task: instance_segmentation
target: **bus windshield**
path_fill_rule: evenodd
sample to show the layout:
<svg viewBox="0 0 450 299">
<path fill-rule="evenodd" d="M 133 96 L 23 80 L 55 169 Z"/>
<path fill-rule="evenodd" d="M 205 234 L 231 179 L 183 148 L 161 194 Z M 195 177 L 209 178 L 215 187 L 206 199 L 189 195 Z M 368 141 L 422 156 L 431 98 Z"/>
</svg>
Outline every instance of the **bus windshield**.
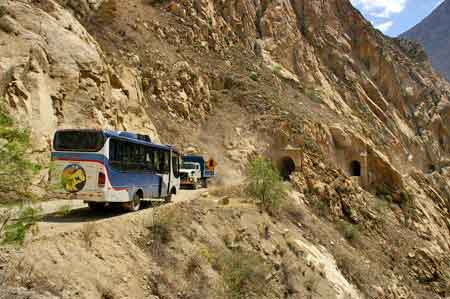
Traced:
<svg viewBox="0 0 450 299">
<path fill-rule="evenodd" d="M 54 149 L 57 151 L 95 152 L 100 150 L 103 146 L 105 142 L 105 137 L 101 131 L 89 130 L 66 130 L 56 132 L 54 138 Z"/>
<path fill-rule="evenodd" d="M 182 168 L 185 169 L 196 169 L 196 165 L 193 163 L 188 162 L 184 162 L 182 165 Z"/>
</svg>

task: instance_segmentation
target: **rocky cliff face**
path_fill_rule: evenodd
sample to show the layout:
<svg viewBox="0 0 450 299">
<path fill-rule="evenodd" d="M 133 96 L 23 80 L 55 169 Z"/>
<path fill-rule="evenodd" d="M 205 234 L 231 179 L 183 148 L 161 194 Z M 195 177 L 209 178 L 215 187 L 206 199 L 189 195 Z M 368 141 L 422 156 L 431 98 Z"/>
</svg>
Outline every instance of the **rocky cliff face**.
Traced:
<svg viewBox="0 0 450 299">
<path fill-rule="evenodd" d="M 20 124 L 31 129 L 34 140 L 34 151 L 46 151 L 55 128 L 72 127 L 88 127 L 97 126 L 144 131 L 157 138 L 156 130 L 147 115 L 150 111 L 144 109 L 145 101 L 142 90 L 142 83 L 135 69 L 120 66 L 114 68 L 106 63 L 104 55 L 98 44 L 73 15 L 56 3 L 48 1 L 27 4 L 23 2 L 11 1 L 2 5 L 1 28 L 1 66 L 0 77 L 2 96 Z"/>
<path fill-rule="evenodd" d="M 421 43 L 425 48 L 432 62 L 434 68 L 449 80 L 450 80 L 450 62 L 448 61 L 450 42 L 448 35 L 450 28 L 450 1 L 445 0 L 427 17 L 421 22 L 406 32 L 400 35 L 401 38 L 409 39 Z"/>
<path fill-rule="evenodd" d="M 9 109 L 21 125 L 30 128 L 35 139 L 35 151 L 46 152 L 52 131 L 57 127 L 98 126 L 148 133 L 166 143 L 172 143 L 187 151 L 205 152 L 218 158 L 225 183 L 240 176 L 247 157 L 259 152 L 283 158 L 292 158 L 289 153 L 300 147 L 305 161 L 298 161 L 294 184 L 306 196 L 311 207 L 320 202 L 330 208 L 333 222 L 339 219 L 365 225 L 376 243 L 388 242 L 393 261 L 382 264 L 383 269 L 416 262 L 422 264 L 407 273 L 389 270 L 398 280 L 390 281 L 389 291 L 379 298 L 419 298 L 443 297 L 447 291 L 449 251 L 450 145 L 450 85 L 433 71 L 422 50 L 413 43 L 387 38 L 375 29 L 345 0 L 302 0 L 252 1 L 248 0 L 122 1 L 11 1 L 0 4 L 0 91 Z M 367 210 L 367 206 L 380 198 L 387 201 L 398 231 L 410 233 L 415 243 L 402 247 L 376 228 L 377 211 Z M 421 253 L 408 258 L 403 250 L 413 250 Z M 397 287 L 400 283 L 406 286 L 400 292 Z M 372 294 L 369 287 L 363 293 Z M 370 259 L 365 252 L 357 252 Z"/>
</svg>

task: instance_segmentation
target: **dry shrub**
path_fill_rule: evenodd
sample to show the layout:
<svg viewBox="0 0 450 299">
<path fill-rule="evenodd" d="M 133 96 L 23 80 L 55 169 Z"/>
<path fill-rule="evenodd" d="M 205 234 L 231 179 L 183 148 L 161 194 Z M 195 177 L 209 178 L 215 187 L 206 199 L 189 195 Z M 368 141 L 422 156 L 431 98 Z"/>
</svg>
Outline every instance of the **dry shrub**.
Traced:
<svg viewBox="0 0 450 299">
<path fill-rule="evenodd" d="M 305 216 L 304 212 L 300 204 L 291 199 L 290 199 L 283 201 L 280 208 L 280 212 L 278 216 L 285 217 L 291 221 L 295 223 L 297 223 L 303 220 Z"/>
<path fill-rule="evenodd" d="M 100 294 L 100 299 L 112 299 L 116 298 L 116 297 L 112 289 L 104 285 L 99 285 L 97 288 Z"/>
<path fill-rule="evenodd" d="M 315 210 L 318 216 L 323 217 L 327 217 L 329 214 L 330 216 L 331 211 L 328 203 L 323 200 L 319 199 L 315 199 L 313 203 L 313 207 Z"/>
<path fill-rule="evenodd" d="M 189 259 L 186 264 L 185 275 L 188 277 L 192 277 L 199 272 L 201 268 L 204 261 L 204 257 L 199 253 L 192 255 Z"/>
<path fill-rule="evenodd" d="M 216 252 L 216 256 L 212 266 L 219 272 L 223 279 L 225 284 L 225 298 L 235 299 L 240 298 L 247 298 L 252 296 L 264 294 L 267 285 L 266 278 L 270 272 L 270 268 L 266 265 L 264 261 L 260 256 L 253 252 L 236 249 L 237 250 Z"/>
<path fill-rule="evenodd" d="M 314 293 L 317 291 L 317 286 L 318 282 L 316 278 L 314 277 L 310 277 L 305 281 L 304 285 L 307 291 Z"/>
<path fill-rule="evenodd" d="M 24 287 L 29 288 L 33 287 L 33 281 L 32 277 L 34 270 L 34 266 L 30 266 L 25 263 L 24 257 L 21 257 L 20 259 L 9 264 L 5 272 L 7 274 L 2 277 L 2 281 L 0 281 L 0 286 L 6 285 L 12 283 L 13 281 L 18 283 L 19 285 Z"/>
<path fill-rule="evenodd" d="M 366 264 L 366 262 L 354 252 L 343 247 L 339 247 L 334 253 L 334 257 L 337 265 L 339 269 L 342 273 L 349 281 L 354 283 L 358 288 L 366 294 L 369 294 L 372 286 L 379 284 L 379 277 L 377 273 L 380 273 L 381 270 L 377 268 L 375 264 Z"/>
<path fill-rule="evenodd" d="M 101 24 L 104 25 L 108 25 L 113 24 L 118 14 L 118 11 L 117 4 L 116 0 L 111 0 L 109 1 L 105 1 L 100 7 L 98 11 L 96 21 Z"/>
<path fill-rule="evenodd" d="M 38 7 L 42 10 L 49 14 L 55 11 L 56 9 L 56 5 L 54 2 L 47 0 L 32 0 L 32 4 Z"/>
<path fill-rule="evenodd" d="M 176 209 L 157 209 L 153 214 L 151 224 L 147 228 L 149 231 L 149 236 L 151 244 L 152 253 L 156 256 L 162 256 L 164 249 L 169 242 L 173 240 L 172 231 L 177 225 L 176 213 Z"/>
<path fill-rule="evenodd" d="M 92 247 L 92 242 L 95 237 L 96 225 L 96 223 L 94 222 L 89 222 L 85 224 L 84 224 L 82 228 L 81 235 L 82 233 L 82 238 L 84 242 L 86 247 L 88 248 Z"/>
<path fill-rule="evenodd" d="M 345 238 L 346 239 L 351 242 L 355 242 L 359 240 L 360 238 L 360 234 L 359 227 L 356 225 L 350 224 L 343 221 L 339 223 L 338 227 L 341 232 Z"/>
<path fill-rule="evenodd" d="M 212 188 L 209 192 L 210 195 L 217 197 L 229 197 L 227 198 L 233 197 L 237 198 L 242 197 L 243 193 L 243 186 L 241 185 L 227 185 L 225 186 L 218 186 L 214 188 Z"/>
</svg>

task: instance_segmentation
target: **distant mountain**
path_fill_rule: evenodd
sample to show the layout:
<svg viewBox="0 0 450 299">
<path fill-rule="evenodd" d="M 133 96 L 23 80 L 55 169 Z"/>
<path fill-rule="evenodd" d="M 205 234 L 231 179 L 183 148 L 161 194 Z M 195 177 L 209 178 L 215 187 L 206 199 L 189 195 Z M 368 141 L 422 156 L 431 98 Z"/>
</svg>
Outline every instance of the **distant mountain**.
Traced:
<svg viewBox="0 0 450 299">
<path fill-rule="evenodd" d="M 433 66 L 437 71 L 446 76 L 446 77 L 450 82 L 450 0 L 445 0 L 442 4 L 437 7 L 432 13 L 421 22 L 407 32 L 403 33 L 400 37 L 417 41 L 423 45 L 432 62 Z"/>
</svg>

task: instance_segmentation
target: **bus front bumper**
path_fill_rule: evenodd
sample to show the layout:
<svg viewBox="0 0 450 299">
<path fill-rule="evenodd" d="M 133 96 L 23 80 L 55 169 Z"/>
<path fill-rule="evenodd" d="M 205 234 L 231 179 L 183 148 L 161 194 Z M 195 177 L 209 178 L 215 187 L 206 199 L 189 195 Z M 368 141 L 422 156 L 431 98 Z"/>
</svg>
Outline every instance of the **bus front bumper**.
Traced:
<svg viewBox="0 0 450 299">
<path fill-rule="evenodd" d="M 194 180 L 193 178 L 186 178 L 188 179 L 183 179 L 180 181 L 180 185 L 183 186 L 193 186 L 195 181 Z"/>
</svg>

